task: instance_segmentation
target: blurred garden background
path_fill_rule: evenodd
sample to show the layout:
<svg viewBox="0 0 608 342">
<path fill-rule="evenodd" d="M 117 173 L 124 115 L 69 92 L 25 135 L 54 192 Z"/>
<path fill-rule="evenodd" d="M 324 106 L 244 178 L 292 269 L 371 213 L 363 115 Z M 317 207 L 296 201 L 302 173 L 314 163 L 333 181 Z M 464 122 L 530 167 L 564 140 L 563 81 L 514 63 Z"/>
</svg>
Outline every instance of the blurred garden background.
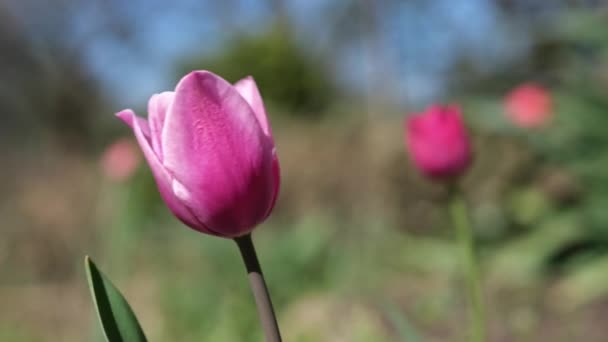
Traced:
<svg viewBox="0 0 608 342">
<path fill-rule="evenodd" d="M 233 82 L 250 74 L 256 79 L 268 108 L 282 169 L 282 189 L 273 216 L 253 233 L 286 341 L 464 341 L 466 337 L 466 295 L 455 239 L 445 210 L 446 190 L 422 178 L 411 165 L 403 144 L 403 121 L 406 113 L 418 112 L 434 102 L 459 103 L 475 138 L 475 164 L 463 181 L 479 246 L 491 341 L 606 341 L 608 309 L 608 5 L 605 1 L 581 0 L 383 0 L 227 0 L 223 1 L 93 0 L 5 0 L 0 2 L 0 190 L 0 341 L 102 341 L 86 285 L 82 259 L 88 253 L 128 297 L 151 341 L 259 341 L 263 339 L 241 261 L 233 241 L 204 236 L 181 225 L 164 206 L 130 131 L 112 114 L 127 107 L 144 116 L 149 95 L 173 88 L 180 77 L 193 69 L 208 69 Z M 506 97 L 518 86 L 534 82 L 550 96 L 549 118 L 542 126 L 522 127 L 505 115 Z"/>
</svg>

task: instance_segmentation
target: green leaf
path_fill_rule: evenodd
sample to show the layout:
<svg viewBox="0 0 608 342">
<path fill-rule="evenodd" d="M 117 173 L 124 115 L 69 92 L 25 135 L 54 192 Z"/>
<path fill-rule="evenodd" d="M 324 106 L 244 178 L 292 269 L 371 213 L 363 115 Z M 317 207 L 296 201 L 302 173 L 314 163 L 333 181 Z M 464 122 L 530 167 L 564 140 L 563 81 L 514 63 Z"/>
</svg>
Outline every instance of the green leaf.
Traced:
<svg viewBox="0 0 608 342">
<path fill-rule="evenodd" d="M 91 257 L 85 256 L 85 268 L 87 273 L 88 283 L 96 310 L 106 338 L 108 342 L 143 342 L 147 341 L 134 313 L 125 298 L 120 292 L 111 282 L 96 266 L 90 258 Z"/>
</svg>

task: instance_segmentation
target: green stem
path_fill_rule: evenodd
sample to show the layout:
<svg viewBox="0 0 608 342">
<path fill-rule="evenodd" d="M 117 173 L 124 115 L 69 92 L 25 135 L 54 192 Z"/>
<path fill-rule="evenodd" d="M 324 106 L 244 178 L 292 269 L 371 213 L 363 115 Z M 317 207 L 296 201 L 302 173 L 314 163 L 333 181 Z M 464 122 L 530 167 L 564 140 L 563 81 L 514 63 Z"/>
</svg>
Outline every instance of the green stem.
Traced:
<svg viewBox="0 0 608 342">
<path fill-rule="evenodd" d="M 485 341 L 485 316 L 482 290 L 480 278 L 480 272 L 474 242 L 474 238 L 472 228 L 469 219 L 465 202 L 461 193 L 456 189 L 452 189 L 450 196 L 450 212 L 452 221 L 458 235 L 463 261 L 466 268 L 466 276 L 470 306 L 469 312 L 470 330 L 470 341 L 477 342 L 481 342 Z"/>
<path fill-rule="evenodd" d="M 253 292 L 261 324 L 265 334 L 267 342 L 281 342 L 280 332 L 270 297 L 262 272 L 252 240 L 251 233 L 243 236 L 235 238 L 234 239 L 238 246 L 247 270 L 252 291 Z"/>
</svg>

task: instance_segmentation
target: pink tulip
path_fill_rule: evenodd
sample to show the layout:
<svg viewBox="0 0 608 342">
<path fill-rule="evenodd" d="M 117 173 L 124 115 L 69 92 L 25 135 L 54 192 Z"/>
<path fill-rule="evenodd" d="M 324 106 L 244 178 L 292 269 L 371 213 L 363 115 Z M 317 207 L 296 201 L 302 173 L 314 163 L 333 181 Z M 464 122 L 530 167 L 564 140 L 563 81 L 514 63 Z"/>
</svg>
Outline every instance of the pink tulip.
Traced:
<svg viewBox="0 0 608 342">
<path fill-rule="evenodd" d="M 148 102 L 148 120 L 137 116 L 129 108 L 115 114 L 131 127 L 153 173 L 162 198 L 175 216 L 190 227 L 201 232 L 228 238 L 233 238 L 247 234 L 268 217 L 274 206 L 278 194 L 280 177 L 278 160 L 270 127 L 262 99 L 253 78 L 248 77 L 232 85 L 222 78 L 208 71 L 194 71 L 182 78 L 173 92 L 165 92 L 153 95 Z"/>
<path fill-rule="evenodd" d="M 434 179 L 449 179 L 459 175 L 468 168 L 472 160 L 472 153 L 468 134 L 461 117 L 460 111 L 457 107 L 433 105 L 421 114 L 408 117 L 406 121 L 406 146 L 415 165 L 424 175 Z"/>
<path fill-rule="evenodd" d="M 100 160 L 102 170 L 104 175 L 113 181 L 120 182 L 128 180 L 135 172 L 140 164 L 141 160 L 141 156 L 134 143 L 130 139 L 124 138 L 120 138 L 108 146 L 103 153 Z"/>
<path fill-rule="evenodd" d="M 534 83 L 525 83 L 512 90 L 505 98 L 505 111 L 508 118 L 516 125 L 523 128 L 536 128 L 544 126 L 551 119 L 552 113 L 552 101 L 550 93 L 543 87 Z"/>
</svg>

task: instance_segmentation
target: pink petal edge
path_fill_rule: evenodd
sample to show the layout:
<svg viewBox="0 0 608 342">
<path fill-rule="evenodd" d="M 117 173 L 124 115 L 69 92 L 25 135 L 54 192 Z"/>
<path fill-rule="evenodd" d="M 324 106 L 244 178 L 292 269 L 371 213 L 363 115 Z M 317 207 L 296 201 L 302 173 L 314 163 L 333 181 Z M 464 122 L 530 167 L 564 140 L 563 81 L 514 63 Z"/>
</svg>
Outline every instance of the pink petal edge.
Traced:
<svg viewBox="0 0 608 342">
<path fill-rule="evenodd" d="M 192 212 L 189 208 L 182 203 L 175 195 L 173 189 L 172 178 L 160 162 L 150 145 L 149 137 L 150 131 L 148 123 L 144 118 L 139 118 L 130 108 L 117 113 L 116 116 L 131 127 L 149 165 L 158 186 L 161 195 L 172 212 L 182 221 L 191 228 L 213 235 L 219 235 L 208 229 Z"/>
<path fill-rule="evenodd" d="M 234 84 L 235 88 L 251 107 L 259 124 L 266 135 L 273 141 L 272 130 L 268 121 L 266 110 L 260 93 L 256 83 L 252 76 L 247 76 Z"/>
</svg>

